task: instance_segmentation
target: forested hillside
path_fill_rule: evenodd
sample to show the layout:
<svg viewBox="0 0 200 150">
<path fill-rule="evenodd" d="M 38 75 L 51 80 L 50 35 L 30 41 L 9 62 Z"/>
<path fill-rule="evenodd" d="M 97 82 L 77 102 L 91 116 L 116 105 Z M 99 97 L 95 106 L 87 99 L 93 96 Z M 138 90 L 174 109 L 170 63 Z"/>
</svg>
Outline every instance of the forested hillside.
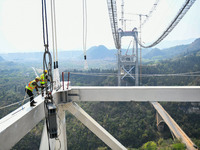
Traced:
<svg viewBox="0 0 200 150">
<path fill-rule="evenodd" d="M 33 69 L 30 67 L 34 65 L 31 63 L 16 63 L 8 61 L 3 61 L 5 62 L 0 62 L 0 109 L 0 118 L 4 117 L 4 116 L 13 111 L 22 105 L 22 101 L 21 103 L 20 101 L 24 100 L 25 92 L 25 86 L 36 77 L 35 76 Z M 35 127 L 23 140 L 25 144 L 22 144 L 16 145 L 16 148 L 12 148 L 18 150 L 27 149 L 31 150 L 36 149 L 34 150 L 38 149 L 40 142 L 40 138 L 42 129 L 42 125 L 40 123 L 39 126 Z M 7 106 L 16 102 L 20 102 L 19 104 L 11 106 L 11 107 L 4 108 L 2 107 Z M 24 101 L 27 102 L 28 100 Z M 36 63 L 35 64 L 37 67 Z"/>
<path fill-rule="evenodd" d="M 172 137 L 168 128 L 166 127 L 164 133 L 159 133 L 156 128 L 155 109 L 148 103 L 138 103 L 134 102 L 128 103 L 104 103 L 80 103 L 81 106 L 96 120 L 124 145 L 130 148 L 138 148 L 143 149 L 144 147 L 143 143 L 150 141 L 154 141 L 157 148 L 170 149 L 177 149 L 172 146 L 173 144 L 169 142 Z M 190 72 L 191 75 L 197 71 L 199 75 L 200 65 L 200 58 L 196 53 L 187 56 L 171 60 L 164 61 L 154 64 L 143 66 L 143 73 L 150 74 L 179 74 L 179 76 L 172 76 L 144 77 L 142 80 L 143 85 L 148 86 L 180 86 L 193 85 L 200 86 L 200 76 L 183 76 L 179 73 L 185 73 Z M 167 111 L 175 120 L 186 133 L 199 147 L 200 145 L 200 120 L 198 119 L 200 114 L 200 103 L 161 103 Z M 69 125 L 67 126 L 68 142 L 70 149 L 95 149 L 98 147 L 106 146 L 99 140 L 78 121 L 70 115 L 66 118 Z M 71 79 L 72 85 L 98 85 L 102 86 L 106 85 L 108 86 L 117 85 L 117 80 L 116 76 L 92 76 L 87 74 L 92 72 L 101 73 L 110 72 L 114 74 L 116 70 L 104 70 L 94 69 L 82 74 L 76 74 L 76 70 L 71 75 Z M 125 80 L 131 85 L 133 81 L 129 77 Z M 178 144 L 180 149 L 185 149 Z M 85 138 L 77 138 L 79 137 L 85 137 Z M 169 139 L 164 141 L 163 139 Z M 77 144 L 75 144 L 79 139 Z"/>
<path fill-rule="evenodd" d="M 18 101 L 23 99 L 25 94 L 25 84 L 26 86 L 31 79 L 32 81 L 35 76 L 31 67 L 27 67 L 26 65 L 17 63 L 9 62 L 5 61 L 0 63 L 1 68 L 0 69 L 0 107 L 14 102 L 18 102 Z M 1 118 L 6 114 L 12 110 L 13 110 L 19 106 L 15 106 L 17 107 L 13 107 L 10 109 L 0 110 L 0 118 Z"/>
<path fill-rule="evenodd" d="M 155 114 L 156 112 L 150 103 L 126 102 L 119 103 L 103 102 L 83 102 L 78 104 L 90 115 L 109 132 L 125 146 L 128 148 L 143 149 L 147 149 L 152 146 L 155 149 L 185 149 L 183 144 L 178 141 L 174 141 L 168 128 L 166 125 L 164 132 L 159 132 L 157 131 Z M 1 63 L 0 76 L 0 89 L 1 87 L 0 107 L 15 102 L 22 100 L 24 97 L 24 88 L 27 83 L 35 77 L 34 73 L 29 64 L 20 64 L 9 62 Z M 200 146 L 200 122 L 199 117 L 200 113 L 199 110 L 200 106 L 199 103 L 161 103 L 162 105 L 192 140 L 198 146 Z M 66 112 L 68 148 L 70 150 L 80 150 L 97 149 L 105 150 L 109 148 L 73 116 Z M 200 65 L 200 57 L 197 52 L 196 52 L 188 56 L 164 61 L 161 62 L 148 64 L 142 67 L 142 72 L 145 74 L 170 74 L 175 73 L 198 72 L 199 75 Z M 71 72 L 70 77 L 71 85 L 78 85 L 82 86 L 86 85 L 107 86 L 117 85 L 117 79 L 116 75 L 106 76 L 92 76 L 87 74 L 92 72 L 97 73 L 111 73 L 116 74 L 116 70 L 108 70 L 92 69 L 87 72 L 81 72 L 78 70 L 65 70 Z M 152 77 L 142 77 L 142 84 L 146 86 L 159 85 L 167 86 L 200 85 L 200 76 L 172 76 Z M 16 145 L 12 150 L 30 150 L 39 148 L 43 122 L 41 122 Z M 21 105 L 19 105 L 9 108 L 0 110 L 0 115 L 2 117 Z M 132 81 L 129 77 L 124 81 L 130 84 L 128 85 L 133 85 Z M 65 79 L 67 79 L 67 75 L 66 73 Z M 72 73 L 74 72 L 79 73 L 79 74 Z"/>
<path fill-rule="evenodd" d="M 186 56 L 197 51 L 200 51 L 200 38 L 199 38 L 195 40 L 190 44 L 184 45 L 180 45 L 176 46 L 163 49 L 158 49 L 156 48 L 148 50 L 150 49 L 144 49 L 143 52 L 143 58 L 149 61 L 154 60 L 161 60 L 174 58 L 178 56 L 178 57 L 182 56 Z"/>
</svg>

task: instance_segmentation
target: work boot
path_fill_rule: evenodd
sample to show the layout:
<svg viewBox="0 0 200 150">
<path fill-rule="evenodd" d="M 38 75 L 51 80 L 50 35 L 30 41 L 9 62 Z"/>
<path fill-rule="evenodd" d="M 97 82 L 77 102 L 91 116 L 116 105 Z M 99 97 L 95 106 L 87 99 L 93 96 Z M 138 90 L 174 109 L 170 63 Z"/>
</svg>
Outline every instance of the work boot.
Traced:
<svg viewBox="0 0 200 150">
<path fill-rule="evenodd" d="M 32 107 L 37 106 L 35 104 L 31 102 L 30 105 Z"/>
<path fill-rule="evenodd" d="M 37 103 L 37 102 L 33 100 L 32 102 L 33 104 L 36 103 Z"/>
</svg>

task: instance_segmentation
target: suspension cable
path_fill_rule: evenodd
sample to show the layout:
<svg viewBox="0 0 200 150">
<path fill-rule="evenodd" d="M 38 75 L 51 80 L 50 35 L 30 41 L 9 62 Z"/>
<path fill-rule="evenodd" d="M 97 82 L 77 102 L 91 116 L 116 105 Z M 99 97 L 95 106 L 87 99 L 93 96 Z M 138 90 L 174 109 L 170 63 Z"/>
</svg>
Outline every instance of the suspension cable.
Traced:
<svg viewBox="0 0 200 150">
<path fill-rule="evenodd" d="M 156 41 L 151 44 L 147 46 L 146 46 L 141 43 L 143 42 L 138 39 L 139 42 L 138 42 L 140 46 L 144 48 L 148 48 L 152 47 L 156 45 L 162 41 L 176 26 L 184 16 L 190 8 L 194 3 L 197 0 L 186 0 L 186 1 L 175 17 L 173 21 L 171 22 L 167 28 Z"/>
<path fill-rule="evenodd" d="M 58 56 L 57 43 L 57 38 L 56 25 L 56 15 L 55 11 L 56 13 L 55 8 L 55 0 L 53 0 L 54 4 L 53 7 L 54 5 L 54 26 L 55 30 L 54 28 L 55 32 L 55 42 L 56 56 L 56 68 L 58 68 Z"/>
<path fill-rule="evenodd" d="M 52 36 L 53 50 L 54 67 L 54 69 L 58 68 L 58 60 L 57 45 L 57 39 L 56 24 L 56 16 L 55 11 L 56 13 L 55 8 L 55 0 L 51 0 L 51 14 L 52 28 Z M 55 57 L 56 55 L 56 59 Z"/>
<path fill-rule="evenodd" d="M 49 42 L 48 39 L 48 31 L 47 20 L 46 5 L 46 0 L 42 0 L 42 17 L 43 31 L 43 40 L 45 48 L 46 48 L 46 45 L 47 47 Z"/>
<path fill-rule="evenodd" d="M 156 7 L 157 7 L 160 0 L 156 0 L 156 1 L 151 9 L 148 14 L 146 18 L 145 17 L 145 21 L 144 19 L 143 22 L 141 24 L 142 27 L 148 20 L 152 15 L 153 13 L 156 9 Z"/>
<path fill-rule="evenodd" d="M 52 38 L 53 52 L 53 56 L 54 66 L 54 70 L 56 68 L 55 57 L 55 51 L 54 38 L 55 37 L 54 34 L 54 21 L 53 17 L 54 19 L 53 10 L 53 0 L 51 0 L 51 14 L 52 28 Z"/>
<path fill-rule="evenodd" d="M 52 71 L 52 62 L 51 53 L 49 52 L 49 48 L 48 33 L 47 16 L 46 4 L 46 0 L 42 0 L 42 15 L 43 31 L 43 38 L 45 50 L 43 57 L 43 71 L 45 75 L 45 70 L 49 71 L 47 72 L 47 76 L 49 80 L 49 81 L 45 82 L 45 87 L 47 95 L 49 94 L 49 92 L 47 86 L 48 82 L 50 81 L 50 91 L 52 94 L 53 88 Z"/>
<path fill-rule="evenodd" d="M 83 0 L 83 44 L 84 58 L 84 69 L 86 69 L 87 71 L 88 67 L 86 55 L 86 53 L 87 45 L 86 47 L 87 43 L 87 2 L 86 4 L 87 0 Z"/>
<path fill-rule="evenodd" d="M 45 115 L 46 121 L 47 133 L 49 149 L 50 150 L 50 139 L 51 130 L 48 128 L 50 127 L 49 122 L 49 107 L 50 105 L 54 105 L 53 96 L 52 97 L 53 85 L 52 68 L 52 60 L 51 53 L 49 51 L 49 43 L 45 43 L 46 40 L 44 40 L 45 51 L 43 57 L 43 71 L 45 75 L 45 70 L 47 70 L 47 81 L 45 82 L 46 98 L 45 96 L 44 107 L 46 112 Z M 42 19 L 43 25 L 43 30 L 45 30 L 47 34 L 48 32 L 47 23 L 46 3 L 46 0 L 42 0 L 42 15 L 43 21 Z M 56 122 L 56 114 L 53 115 L 53 116 L 55 120 L 55 124 Z M 48 89 L 47 84 L 50 83 L 50 87 L 48 91 Z M 48 40 L 48 34 L 45 37 L 43 34 L 44 39 L 47 38 Z M 57 137 L 57 126 L 56 128 L 56 132 L 55 137 Z M 52 24 L 55 28 L 55 24 L 52 23 Z M 50 14 L 53 14 L 53 9 L 52 9 L 52 13 Z M 46 25 L 45 27 L 44 25 L 44 21 Z M 53 36 L 53 40 L 55 40 L 54 38 Z M 55 32 L 55 31 L 56 30 L 52 31 Z M 51 19 L 54 20 L 53 18 Z M 53 7 L 52 5 L 51 9 L 52 7 Z M 45 18 L 44 16 L 45 14 Z M 53 15 L 51 16 L 53 17 Z M 44 31 L 43 32 L 44 34 Z"/>
<path fill-rule="evenodd" d="M 115 47 L 118 49 L 121 49 L 121 45 L 119 35 L 118 28 L 118 24 L 117 13 L 116 0 L 107 0 L 108 9 L 110 21 L 112 31 L 113 37 L 115 43 Z"/>
</svg>

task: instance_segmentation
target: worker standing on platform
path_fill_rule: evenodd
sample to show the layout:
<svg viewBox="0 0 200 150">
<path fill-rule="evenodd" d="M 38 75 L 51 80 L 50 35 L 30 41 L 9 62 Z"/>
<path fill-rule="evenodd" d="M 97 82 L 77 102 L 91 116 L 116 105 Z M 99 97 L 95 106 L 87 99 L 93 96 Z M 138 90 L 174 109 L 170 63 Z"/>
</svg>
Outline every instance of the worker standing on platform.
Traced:
<svg viewBox="0 0 200 150">
<path fill-rule="evenodd" d="M 44 91 L 45 83 L 47 83 L 47 70 L 43 71 L 45 72 L 40 76 L 41 81 L 40 79 L 41 88 L 42 98 L 44 95 Z"/>
<path fill-rule="evenodd" d="M 36 89 L 38 96 L 39 94 L 38 88 L 42 88 L 37 84 L 40 80 L 40 78 L 38 77 L 36 77 L 35 80 L 32 81 L 28 83 L 28 84 L 25 88 L 25 92 L 29 95 L 30 99 L 30 105 L 31 107 L 36 106 L 33 104 L 38 103 L 34 101 L 34 99 L 33 95 L 34 97 L 33 90 Z"/>
</svg>

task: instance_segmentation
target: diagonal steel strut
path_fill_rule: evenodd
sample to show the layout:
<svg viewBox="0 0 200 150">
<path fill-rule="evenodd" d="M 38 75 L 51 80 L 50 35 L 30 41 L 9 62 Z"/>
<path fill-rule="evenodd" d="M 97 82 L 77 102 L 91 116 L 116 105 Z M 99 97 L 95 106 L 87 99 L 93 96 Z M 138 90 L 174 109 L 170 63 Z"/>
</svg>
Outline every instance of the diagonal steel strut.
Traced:
<svg viewBox="0 0 200 150">
<path fill-rule="evenodd" d="M 90 116 L 80 107 L 74 102 L 73 102 L 66 104 L 66 110 L 67 110 L 72 114 L 86 126 L 90 130 L 106 144 L 112 149 L 117 150 L 126 150 L 126 148 L 116 139 L 109 133 L 99 124 Z"/>
</svg>

